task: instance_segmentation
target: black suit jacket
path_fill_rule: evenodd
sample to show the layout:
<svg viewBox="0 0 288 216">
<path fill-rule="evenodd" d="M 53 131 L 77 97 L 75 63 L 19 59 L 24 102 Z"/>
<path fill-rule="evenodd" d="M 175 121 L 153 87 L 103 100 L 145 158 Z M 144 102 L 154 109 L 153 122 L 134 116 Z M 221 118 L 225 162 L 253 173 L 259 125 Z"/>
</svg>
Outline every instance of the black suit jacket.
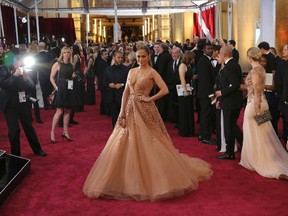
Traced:
<svg viewBox="0 0 288 216">
<path fill-rule="evenodd" d="M 28 78 L 26 81 L 23 78 L 23 76 L 17 76 L 12 75 L 11 70 L 5 66 L 1 66 L 0 73 L 0 83 L 1 93 L 0 98 L 1 96 L 0 105 L 0 110 L 4 112 L 9 101 L 13 99 L 18 100 L 19 97 L 18 92 L 23 91 L 25 91 L 26 96 L 35 86 L 32 80 Z"/>
<path fill-rule="evenodd" d="M 208 57 L 206 55 L 202 55 L 202 56 L 199 60 L 197 66 L 198 82 L 198 86 L 197 97 L 200 98 L 208 99 L 210 94 L 213 94 L 214 92 L 214 87 L 216 74 L 215 69 L 212 64 Z"/>
<path fill-rule="evenodd" d="M 167 68 L 167 75 L 165 79 L 166 80 L 164 80 L 169 89 L 169 93 L 172 89 L 176 91 L 176 84 L 180 84 L 179 67 L 179 66 L 181 63 L 181 59 L 180 57 L 176 66 L 175 71 L 173 69 L 174 60 L 171 60 L 168 65 Z"/>
<path fill-rule="evenodd" d="M 239 53 L 237 49 L 235 48 L 233 48 L 232 51 L 232 55 L 234 60 L 238 63 L 239 63 Z"/>
<path fill-rule="evenodd" d="M 119 105 L 121 105 L 121 101 L 123 93 L 127 78 L 129 68 L 121 64 L 122 65 L 113 65 L 106 68 L 103 79 L 103 84 L 106 89 L 105 100 L 108 103 L 116 102 Z M 113 83 L 117 84 L 122 83 L 125 85 L 123 87 L 119 89 L 111 88 L 109 87 L 109 83 Z"/>
<path fill-rule="evenodd" d="M 105 59 L 100 58 L 94 63 L 96 64 L 95 68 L 95 72 L 94 70 L 96 77 L 97 75 L 98 81 L 98 87 L 101 92 L 105 90 L 105 88 L 103 84 L 103 78 L 106 68 L 109 67 L 109 62 L 104 60 Z"/>
<path fill-rule="evenodd" d="M 163 53 L 159 55 L 156 63 L 156 68 L 154 68 L 161 76 L 163 80 L 165 80 L 167 76 L 167 67 L 169 63 L 172 59 L 171 54 L 167 51 L 168 52 L 163 52 Z"/>
<path fill-rule="evenodd" d="M 224 67 L 223 72 L 220 79 L 222 96 L 220 100 L 220 104 L 222 109 L 232 110 L 235 109 L 240 109 L 243 105 L 243 95 L 241 90 L 239 90 L 240 86 L 242 82 L 242 71 L 240 66 L 234 59 L 230 59 Z"/>
</svg>

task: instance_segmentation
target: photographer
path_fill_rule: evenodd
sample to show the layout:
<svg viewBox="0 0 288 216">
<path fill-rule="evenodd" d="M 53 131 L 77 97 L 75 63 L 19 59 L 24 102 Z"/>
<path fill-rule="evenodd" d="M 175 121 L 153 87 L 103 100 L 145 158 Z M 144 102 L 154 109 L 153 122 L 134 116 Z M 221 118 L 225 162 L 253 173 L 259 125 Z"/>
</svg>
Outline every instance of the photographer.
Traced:
<svg viewBox="0 0 288 216">
<path fill-rule="evenodd" d="M 23 63 L 22 58 L 18 55 L 14 57 L 14 62 L 13 66 L 9 67 L 5 65 L 1 67 L 0 72 L 0 88 L 2 89 L 4 98 L 0 108 L 4 113 L 8 127 L 8 135 L 11 146 L 11 154 L 20 156 L 20 134 L 19 119 L 21 123 L 28 141 L 35 155 L 42 156 L 48 155 L 43 151 L 41 147 L 35 131 L 32 125 L 31 106 L 29 102 L 29 97 L 27 94 L 34 86 L 33 82 L 29 78 L 27 73 L 22 67 Z"/>
</svg>

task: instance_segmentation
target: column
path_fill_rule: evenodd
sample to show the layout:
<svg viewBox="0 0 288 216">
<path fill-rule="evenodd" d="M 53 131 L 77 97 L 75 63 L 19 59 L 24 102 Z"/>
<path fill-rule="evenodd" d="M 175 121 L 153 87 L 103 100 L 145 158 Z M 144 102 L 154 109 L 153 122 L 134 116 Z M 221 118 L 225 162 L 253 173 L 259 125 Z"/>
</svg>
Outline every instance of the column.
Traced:
<svg viewBox="0 0 288 216">
<path fill-rule="evenodd" d="M 260 37 L 260 41 L 265 41 L 269 43 L 271 47 L 272 46 L 275 46 L 275 38 L 276 12 L 276 0 L 261 0 L 260 9 L 261 22 L 260 27 L 261 34 Z"/>
</svg>

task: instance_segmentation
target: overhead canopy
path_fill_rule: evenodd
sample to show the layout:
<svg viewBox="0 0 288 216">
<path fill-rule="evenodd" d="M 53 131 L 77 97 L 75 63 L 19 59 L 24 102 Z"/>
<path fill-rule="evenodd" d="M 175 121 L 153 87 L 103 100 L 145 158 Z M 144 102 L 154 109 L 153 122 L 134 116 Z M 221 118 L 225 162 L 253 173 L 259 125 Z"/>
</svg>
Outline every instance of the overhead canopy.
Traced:
<svg viewBox="0 0 288 216">
<path fill-rule="evenodd" d="M 117 7 L 117 12 L 118 16 L 139 16 L 143 14 L 144 11 L 146 15 L 152 15 L 174 13 L 181 13 L 187 11 L 197 12 L 200 7 L 208 7 L 214 4 L 218 0 L 150 0 L 146 1 L 136 0 L 115 0 Z M 49 7 L 47 2 L 52 0 L 37 0 L 38 12 L 54 12 L 63 13 L 94 14 L 108 16 L 113 16 L 115 11 L 114 4 L 114 0 L 68 0 L 67 6 L 63 7 L 63 0 L 58 0 L 59 7 Z M 0 0 L 2 4 L 14 7 L 24 12 L 34 12 L 35 8 L 35 0 Z M 78 5 L 72 7 L 71 5 Z"/>
</svg>

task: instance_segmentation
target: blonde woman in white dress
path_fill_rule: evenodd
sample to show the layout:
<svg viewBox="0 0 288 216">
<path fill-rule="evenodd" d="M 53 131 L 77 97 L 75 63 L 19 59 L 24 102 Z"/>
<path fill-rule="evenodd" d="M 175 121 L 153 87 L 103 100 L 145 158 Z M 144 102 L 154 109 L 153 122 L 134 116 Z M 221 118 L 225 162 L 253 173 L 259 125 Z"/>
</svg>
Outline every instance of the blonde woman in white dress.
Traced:
<svg viewBox="0 0 288 216">
<path fill-rule="evenodd" d="M 243 148 L 242 148 L 240 165 L 250 170 L 255 171 L 262 176 L 270 178 L 288 178 L 288 155 L 278 138 L 277 134 L 276 134 L 270 121 L 268 121 L 258 126 L 254 118 L 257 115 L 261 115 L 265 111 L 269 109 L 267 101 L 264 94 L 264 91 L 266 75 L 265 69 L 261 66 L 258 61 L 261 57 L 261 52 L 259 48 L 253 47 L 248 50 L 247 53 L 248 60 L 252 67 L 245 81 L 248 92 L 248 96 L 247 105 L 244 112 L 243 133 L 244 140 L 243 141 Z"/>
</svg>

